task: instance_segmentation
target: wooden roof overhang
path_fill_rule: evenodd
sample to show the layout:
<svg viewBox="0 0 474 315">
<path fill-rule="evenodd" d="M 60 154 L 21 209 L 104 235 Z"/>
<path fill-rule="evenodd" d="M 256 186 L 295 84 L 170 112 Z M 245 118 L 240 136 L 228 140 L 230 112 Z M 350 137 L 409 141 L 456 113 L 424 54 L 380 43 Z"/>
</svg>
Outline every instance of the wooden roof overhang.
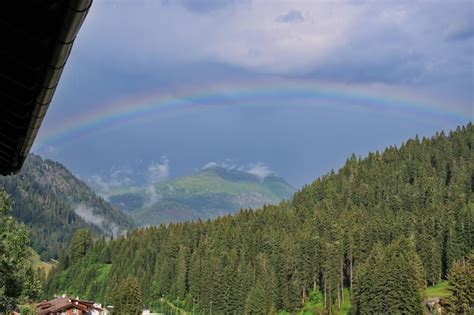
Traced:
<svg viewBox="0 0 474 315">
<path fill-rule="evenodd" d="M 7 175 L 15 173 L 20 170 L 30 150 L 53 97 L 76 36 L 92 4 L 92 0 L 31 0 L 27 1 L 7 1 L 3 3 L 0 12 L 0 164 L 0 175 Z"/>
</svg>

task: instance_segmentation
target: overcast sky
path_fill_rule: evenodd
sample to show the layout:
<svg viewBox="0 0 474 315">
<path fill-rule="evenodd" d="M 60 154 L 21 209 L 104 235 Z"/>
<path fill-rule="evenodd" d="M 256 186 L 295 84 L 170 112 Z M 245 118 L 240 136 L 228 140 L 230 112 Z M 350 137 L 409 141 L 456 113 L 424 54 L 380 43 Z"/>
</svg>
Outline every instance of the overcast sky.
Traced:
<svg viewBox="0 0 474 315">
<path fill-rule="evenodd" d="M 337 169 L 352 152 L 361 155 L 401 142 L 416 135 L 429 136 L 440 130 L 449 130 L 473 120 L 474 98 L 474 1 L 384 1 L 174 0 L 96 0 L 80 32 L 34 150 L 41 155 L 60 161 L 83 178 L 116 170 L 132 173 L 139 169 L 154 173 L 149 177 L 161 180 L 187 174 L 212 162 L 253 170 L 272 171 L 284 177 L 297 188 L 333 168 Z M 181 101 L 99 123 L 85 131 L 74 131 L 74 118 L 88 114 L 91 118 L 121 102 L 128 103 L 132 112 L 135 98 L 152 94 L 165 95 Z M 308 87 L 331 92 L 331 98 L 306 92 Z M 71 120 L 72 129 L 67 133 L 57 127 Z M 212 99 L 194 96 L 213 91 Z M 285 86 L 295 88 L 290 92 L 283 92 Z M 62 132 L 68 135 L 53 137 Z"/>
</svg>

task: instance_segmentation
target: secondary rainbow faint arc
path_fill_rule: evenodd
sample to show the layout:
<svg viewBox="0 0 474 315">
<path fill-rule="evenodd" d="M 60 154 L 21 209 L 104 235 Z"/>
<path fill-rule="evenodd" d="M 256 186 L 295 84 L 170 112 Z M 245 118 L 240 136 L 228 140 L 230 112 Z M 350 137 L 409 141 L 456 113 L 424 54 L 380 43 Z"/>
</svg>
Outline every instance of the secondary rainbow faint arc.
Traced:
<svg viewBox="0 0 474 315">
<path fill-rule="evenodd" d="M 152 112 L 157 109 L 170 106 L 174 107 L 192 104 L 200 108 L 204 107 L 216 106 L 215 102 L 226 97 L 231 97 L 237 104 L 223 104 L 218 106 L 238 106 L 239 102 L 244 103 L 250 100 L 257 104 L 265 98 L 278 97 L 283 100 L 287 98 L 305 98 L 309 100 L 334 102 L 339 106 L 351 106 L 355 105 L 374 108 L 399 110 L 411 112 L 415 114 L 430 114 L 445 118 L 451 118 L 457 120 L 465 120 L 466 116 L 462 113 L 437 107 L 417 101 L 394 97 L 390 95 L 361 93 L 353 90 L 330 87 L 329 88 L 315 85 L 276 85 L 225 87 L 214 87 L 203 89 L 198 89 L 178 95 L 165 95 L 161 92 L 153 91 L 144 95 L 111 103 L 106 106 L 101 106 L 98 111 L 85 113 L 84 115 L 76 116 L 40 133 L 41 137 L 36 146 L 38 148 L 90 132 L 93 132 L 111 124 L 121 122 L 126 122 L 131 119 Z"/>
</svg>

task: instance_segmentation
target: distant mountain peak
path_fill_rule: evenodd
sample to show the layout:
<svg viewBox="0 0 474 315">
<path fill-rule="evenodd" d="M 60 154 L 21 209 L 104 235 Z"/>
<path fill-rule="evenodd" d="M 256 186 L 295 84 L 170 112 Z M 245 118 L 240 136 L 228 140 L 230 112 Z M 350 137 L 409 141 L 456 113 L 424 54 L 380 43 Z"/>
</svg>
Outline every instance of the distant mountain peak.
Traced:
<svg viewBox="0 0 474 315">
<path fill-rule="evenodd" d="M 136 221 L 145 225 L 213 218 L 217 216 L 234 213 L 242 208 L 257 208 L 267 204 L 275 204 L 290 197 L 295 191 L 284 179 L 278 176 L 262 164 L 254 164 L 244 167 L 239 167 L 211 162 L 193 174 L 164 182 L 160 182 L 145 186 L 126 187 L 122 186 L 109 192 L 108 198 L 114 205 L 131 214 Z"/>
<path fill-rule="evenodd" d="M 250 164 L 246 166 L 240 166 L 228 165 L 225 163 L 220 164 L 215 162 L 210 162 L 197 172 L 200 173 L 213 173 L 221 177 L 231 180 L 244 180 L 257 181 L 264 182 L 267 178 L 271 178 L 273 180 L 279 180 L 285 182 L 284 179 L 279 176 L 262 163 Z"/>
<path fill-rule="evenodd" d="M 258 177 L 245 171 L 234 168 L 226 168 L 218 165 L 215 165 L 202 169 L 197 174 L 208 174 L 217 176 L 226 180 L 233 181 L 252 181 L 250 182 L 261 181 Z"/>
</svg>

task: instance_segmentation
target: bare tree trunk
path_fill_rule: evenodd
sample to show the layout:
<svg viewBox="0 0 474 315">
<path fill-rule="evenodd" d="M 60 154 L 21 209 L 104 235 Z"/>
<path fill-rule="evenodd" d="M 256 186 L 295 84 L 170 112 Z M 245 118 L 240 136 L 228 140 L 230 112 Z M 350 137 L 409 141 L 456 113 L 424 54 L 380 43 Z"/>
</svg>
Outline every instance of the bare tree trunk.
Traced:
<svg viewBox="0 0 474 315">
<path fill-rule="evenodd" d="M 342 309 L 341 308 L 341 291 L 340 284 L 338 284 L 337 297 L 338 306 L 338 310 Z"/>
<path fill-rule="evenodd" d="M 328 307 L 329 305 L 328 311 L 329 309 L 329 315 L 333 314 L 332 313 L 332 295 L 331 297 L 332 289 L 330 284 L 329 287 L 329 301 L 328 305 L 329 303 Z"/>
<path fill-rule="evenodd" d="M 324 284 L 324 308 L 327 308 L 327 296 L 326 281 Z"/>
<path fill-rule="evenodd" d="M 340 291 L 339 289 L 340 295 L 340 302 L 344 302 L 343 290 L 344 286 L 344 267 L 343 265 L 344 261 L 344 257 L 342 254 L 340 262 Z M 339 304 L 339 308 L 340 310 L 340 306 Z"/>
<path fill-rule="evenodd" d="M 304 286 L 302 289 L 302 302 L 303 306 L 306 300 L 306 291 Z"/>
<path fill-rule="evenodd" d="M 352 251 L 350 254 L 350 261 L 349 259 L 350 265 L 350 298 L 352 299 L 353 295 L 352 297 L 353 283 L 353 262 Z"/>
</svg>

